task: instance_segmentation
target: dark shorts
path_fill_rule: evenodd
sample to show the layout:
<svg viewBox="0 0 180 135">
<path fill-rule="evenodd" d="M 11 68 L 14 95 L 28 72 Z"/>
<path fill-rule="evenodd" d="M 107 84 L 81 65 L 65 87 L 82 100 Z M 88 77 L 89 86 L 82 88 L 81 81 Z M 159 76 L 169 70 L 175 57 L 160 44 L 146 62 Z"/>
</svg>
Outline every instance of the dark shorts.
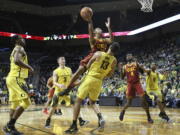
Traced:
<svg viewBox="0 0 180 135">
<path fill-rule="evenodd" d="M 144 94 L 144 91 L 140 83 L 139 82 L 137 83 L 128 83 L 126 94 L 127 98 L 132 98 L 136 96 L 136 95 L 141 96 L 145 95 Z"/>
<path fill-rule="evenodd" d="M 84 59 L 80 61 L 80 65 L 83 66 L 87 65 L 89 61 L 92 57 L 92 56 L 95 54 L 91 52 L 91 53 L 88 54 Z"/>
</svg>

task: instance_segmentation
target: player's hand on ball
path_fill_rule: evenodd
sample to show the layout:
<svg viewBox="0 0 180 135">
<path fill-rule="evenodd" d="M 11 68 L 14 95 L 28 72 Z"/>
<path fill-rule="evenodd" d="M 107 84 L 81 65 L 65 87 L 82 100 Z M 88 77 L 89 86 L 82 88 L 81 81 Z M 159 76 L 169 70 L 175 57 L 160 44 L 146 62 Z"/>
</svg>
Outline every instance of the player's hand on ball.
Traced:
<svg viewBox="0 0 180 135">
<path fill-rule="evenodd" d="M 111 24 L 111 20 L 109 16 L 107 19 L 107 22 L 105 22 L 106 27 L 109 28 Z"/>
</svg>

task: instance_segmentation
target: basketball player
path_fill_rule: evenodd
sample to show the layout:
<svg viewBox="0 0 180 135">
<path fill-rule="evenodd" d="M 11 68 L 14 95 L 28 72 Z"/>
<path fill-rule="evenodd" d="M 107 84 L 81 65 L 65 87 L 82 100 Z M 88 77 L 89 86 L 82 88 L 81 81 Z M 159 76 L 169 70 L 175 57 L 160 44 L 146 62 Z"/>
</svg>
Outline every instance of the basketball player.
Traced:
<svg viewBox="0 0 180 135">
<path fill-rule="evenodd" d="M 55 110 L 59 103 L 60 105 L 63 100 L 66 102 L 66 106 L 70 106 L 71 104 L 70 96 L 69 95 L 61 96 L 57 96 L 57 94 L 65 89 L 69 83 L 72 76 L 72 72 L 71 68 L 65 66 L 66 60 L 65 62 L 65 57 L 59 57 L 58 60 L 59 67 L 54 70 L 53 75 L 53 83 L 55 87 L 55 91 L 54 96 L 58 98 L 54 98 L 55 100 L 54 99 L 52 103 L 52 107 L 50 111 L 50 112 L 46 121 L 45 127 L 49 128 L 50 126 L 51 118 Z M 86 123 L 87 125 L 87 121 L 83 120 L 80 116 L 79 119 L 79 121 L 81 126 L 85 125 Z"/>
<path fill-rule="evenodd" d="M 46 104 L 45 103 L 45 107 L 43 111 L 44 114 L 48 114 L 48 107 L 51 103 L 54 93 L 55 89 L 53 83 L 53 77 L 52 76 L 48 79 L 47 83 L 47 87 L 49 88 L 48 96 L 48 100 Z M 61 109 L 56 109 L 55 112 L 55 114 L 60 115 L 62 115 Z"/>
<path fill-rule="evenodd" d="M 153 123 L 153 119 L 152 121 L 149 111 L 149 107 L 145 97 L 145 94 L 140 82 L 139 72 L 144 70 L 145 69 L 136 62 L 134 62 L 135 60 L 133 58 L 132 54 L 127 54 L 126 58 L 127 62 L 127 64 L 123 66 L 122 73 L 122 78 L 127 77 L 127 89 L 126 94 L 127 102 L 125 106 L 123 108 L 120 114 L 119 118 L 122 122 L 123 120 L 126 109 L 131 105 L 132 100 L 136 95 L 136 94 L 141 97 L 142 102 L 142 106 L 144 109 L 147 115 L 147 119 L 149 123 Z"/>
<path fill-rule="evenodd" d="M 60 95 L 62 95 L 66 94 L 70 91 L 74 84 L 73 84 L 80 76 L 81 75 L 85 72 L 85 67 L 86 65 L 92 57 L 96 51 L 103 51 L 103 52 L 107 51 L 108 47 L 109 46 L 107 45 L 112 43 L 114 38 L 112 32 L 112 31 L 110 27 L 111 26 L 111 22 L 109 17 L 107 18 L 107 22 L 105 22 L 105 24 L 108 30 L 110 37 L 111 38 L 103 38 L 102 35 L 102 29 L 98 28 L 95 28 L 94 30 L 92 19 L 90 16 L 88 19 L 88 25 L 89 37 L 89 41 L 91 49 L 91 50 L 88 56 L 86 56 L 82 61 L 81 59 L 80 65 L 78 69 L 73 75 L 68 86 L 66 90 L 60 93 Z"/>
<path fill-rule="evenodd" d="M 163 98 L 163 96 L 159 87 L 159 82 L 161 79 L 162 81 L 165 76 L 157 72 L 156 71 L 157 68 L 155 63 L 152 63 L 151 68 L 150 70 L 146 70 L 147 75 L 146 78 L 146 85 L 147 95 L 148 93 L 149 97 L 151 97 L 150 95 L 156 96 L 155 97 L 155 101 L 159 107 L 160 111 L 159 117 L 160 117 L 168 122 L 170 120 L 166 113 L 164 109 L 164 106 L 162 102 Z"/>
<path fill-rule="evenodd" d="M 25 41 L 21 36 L 17 35 L 11 38 L 13 38 L 13 42 L 15 45 L 10 57 L 10 71 L 6 79 L 6 83 L 8 88 L 9 94 L 9 100 L 11 104 L 10 109 L 10 119 L 6 126 L 3 129 L 4 132 L 8 134 L 17 135 L 23 134 L 16 130 L 15 125 L 15 124 L 17 120 L 22 114 L 27 107 L 31 104 L 29 96 L 27 92 L 28 89 L 25 79 L 28 78 L 28 73 L 31 72 L 31 73 L 35 70 L 28 64 L 28 60 L 27 55 L 24 49 L 25 45 Z"/>
<path fill-rule="evenodd" d="M 102 88 L 102 83 L 104 78 L 107 77 L 111 76 L 114 72 L 117 61 L 115 57 L 114 56 L 119 50 L 119 44 L 117 43 L 113 43 L 109 48 L 107 52 L 108 53 L 99 51 L 95 53 L 88 63 L 86 67 L 86 68 L 88 71 L 88 72 L 83 81 L 78 89 L 78 92 L 74 108 L 72 125 L 71 125 L 69 129 L 64 132 L 72 134 L 78 131 L 77 124 L 77 119 L 80 111 L 80 107 L 83 99 L 84 100 L 88 95 L 89 97 L 90 103 L 94 110 L 97 115 L 99 122 L 98 120 L 99 126 L 99 130 L 102 131 L 104 130 L 105 121 L 103 118 L 98 106 L 95 103 L 98 98 Z"/>
</svg>

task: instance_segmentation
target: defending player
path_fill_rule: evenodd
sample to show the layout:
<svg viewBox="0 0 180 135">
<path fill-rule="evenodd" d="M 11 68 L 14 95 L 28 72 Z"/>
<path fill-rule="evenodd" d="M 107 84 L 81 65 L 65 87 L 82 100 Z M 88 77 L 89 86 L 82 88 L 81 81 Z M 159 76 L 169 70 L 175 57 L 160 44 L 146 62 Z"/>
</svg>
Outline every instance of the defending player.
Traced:
<svg viewBox="0 0 180 135">
<path fill-rule="evenodd" d="M 162 81 L 164 77 L 165 79 L 165 76 L 157 72 L 156 73 L 156 68 L 157 68 L 155 63 L 154 62 L 151 66 L 151 69 L 150 70 L 146 70 L 147 75 L 146 78 L 146 85 L 147 95 L 148 93 L 149 97 L 151 97 L 150 95 L 156 96 L 155 97 L 155 101 L 159 107 L 160 111 L 159 117 L 160 117 L 165 120 L 168 121 L 170 120 L 166 113 L 164 109 L 164 105 L 162 104 L 162 100 L 163 96 L 159 87 L 159 82 L 161 79 Z"/>
<path fill-rule="evenodd" d="M 47 119 L 46 122 L 45 127 L 49 128 L 50 126 L 51 118 L 54 113 L 55 110 L 59 103 L 60 105 L 63 100 L 64 100 L 66 104 L 66 106 L 70 106 L 71 104 L 70 96 L 69 95 L 61 96 L 57 96 L 57 94 L 65 89 L 69 83 L 70 80 L 72 76 L 72 73 L 71 68 L 65 66 L 66 60 L 65 62 L 65 57 L 59 57 L 58 60 L 59 67 L 54 70 L 53 75 L 53 83 L 55 87 L 55 90 L 54 97 L 58 97 L 53 99 L 56 99 L 52 101 L 52 107 L 49 114 Z M 79 121 L 81 126 L 85 125 L 88 122 L 84 120 L 80 117 L 79 118 Z"/>
<path fill-rule="evenodd" d="M 122 122 L 123 120 L 126 109 L 131 105 L 132 100 L 136 95 L 136 94 L 141 97 L 142 102 L 142 106 L 144 109 L 146 113 L 148 122 L 151 123 L 153 123 L 153 119 L 152 121 L 149 111 L 149 107 L 145 97 L 145 94 L 142 88 L 140 81 L 139 75 L 139 71 L 142 70 L 144 71 L 144 68 L 140 66 L 137 62 L 134 62 L 132 54 L 127 54 L 126 58 L 127 60 L 127 64 L 123 66 L 122 73 L 122 78 L 127 77 L 127 89 L 126 94 L 127 102 L 125 106 L 123 108 L 120 114 L 119 118 Z"/>
<path fill-rule="evenodd" d="M 27 83 L 26 85 L 25 79 L 28 78 L 28 73 L 34 71 L 32 67 L 28 64 L 28 60 L 27 55 L 24 49 L 25 45 L 25 41 L 21 36 L 17 35 L 16 34 L 13 38 L 13 42 L 15 46 L 11 54 L 10 59 L 10 71 L 6 79 L 6 83 L 8 88 L 9 94 L 9 100 L 11 104 L 10 109 L 10 119 L 6 126 L 3 129 L 4 132 L 10 134 L 14 135 L 18 135 L 23 134 L 16 130 L 15 125 L 15 124 L 17 120 L 22 114 L 27 107 L 31 104 L 29 96 L 27 92 L 28 90 Z"/>
<path fill-rule="evenodd" d="M 102 88 L 102 83 L 104 78 L 107 77 L 111 76 L 114 72 L 117 61 L 114 55 L 118 53 L 119 49 L 119 44 L 117 43 L 113 43 L 109 48 L 107 53 L 105 52 L 101 52 L 99 51 L 95 53 L 88 63 L 86 67 L 86 68 L 88 71 L 88 72 L 80 86 L 78 90 L 78 92 L 76 102 L 74 108 L 73 119 L 72 124 L 68 130 L 64 132 L 72 134 L 78 131 L 77 124 L 77 119 L 80 111 L 80 107 L 83 99 L 85 99 L 88 95 L 90 100 L 91 105 L 96 113 L 98 118 L 99 128 L 100 131 L 103 131 L 105 123 L 105 122 L 100 111 L 98 106 L 95 103 L 98 98 Z"/>
<path fill-rule="evenodd" d="M 67 88 L 64 92 L 65 93 L 61 93 L 60 95 L 64 95 L 68 93 L 71 89 L 73 86 L 74 88 L 74 83 L 80 76 L 81 75 L 85 72 L 85 68 L 86 64 L 87 64 L 94 54 L 95 52 L 100 51 L 106 52 L 108 48 L 108 44 L 110 44 L 112 43 L 114 38 L 113 37 L 111 27 L 110 29 L 111 24 L 110 19 L 108 16 L 107 21 L 105 24 L 108 30 L 110 37 L 111 38 L 103 38 L 102 35 L 102 29 L 98 28 L 95 28 L 94 30 L 93 24 L 91 16 L 88 21 L 89 40 L 90 45 L 91 49 L 91 50 L 88 56 L 86 56 L 82 61 L 81 59 L 80 65 L 78 69 L 73 75 Z"/>
</svg>

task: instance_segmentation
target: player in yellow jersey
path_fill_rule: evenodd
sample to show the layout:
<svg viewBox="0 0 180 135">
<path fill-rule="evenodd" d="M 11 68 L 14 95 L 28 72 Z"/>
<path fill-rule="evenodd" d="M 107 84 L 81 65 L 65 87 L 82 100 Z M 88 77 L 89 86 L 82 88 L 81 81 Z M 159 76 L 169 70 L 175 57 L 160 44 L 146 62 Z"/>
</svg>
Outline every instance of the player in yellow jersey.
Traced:
<svg viewBox="0 0 180 135">
<path fill-rule="evenodd" d="M 155 63 L 152 63 L 151 68 L 150 70 L 146 70 L 147 75 L 146 78 L 146 87 L 147 95 L 148 93 L 149 97 L 154 96 L 155 101 L 159 107 L 160 111 L 160 112 L 159 116 L 163 119 L 167 121 L 169 121 L 169 118 L 165 112 L 163 103 L 162 102 L 163 96 L 160 89 L 159 84 L 160 80 L 162 80 L 166 77 L 165 76 L 157 72 L 156 73 L 156 68 L 157 68 Z"/>
<path fill-rule="evenodd" d="M 10 57 L 10 71 L 6 79 L 6 83 L 8 88 L 9 94 L 9 100 L 11 104 L 10 109 L 10 119 L 6 126 L 3 129 L 4 132 L 8 134 L 14 135 L 18 135 L 23 134 L 16 130 L 15 125 L 16 121 L 21 115 L 27 107 L 31 104 L 29 96 L 27 92 L 28 89 L 25 79 L 28 78 L 28 73 L 34 71 L 33 69 L 28 63 L 27 55 L 24 49 L 25 45 L 25 41 L 21 36 L 15 35 L 12 40 L 15 45 Z"/>
<path fill-rule="evenodd" d="M 114 73 L 115 67 L 117 63 L 117 61 L 115 57 L 114 56 L 119 50 L 119 44 L 117 43 L 113 43 L 109 48 L 107 52 L 101 52 L 99 51 L 95 53 L 88 63 L 86 67 L 86 68 L 88 72 L 83 81 L 78 89 L 77 97 L 76 102 L 74 107 L 73 118 L 72 124 L 69 129 L 65 131 L 65 133 L 70 134 L 76 133 L 78 131 L 77 124 L 77 119 L 80 111 L 80 107 L 83 99 L 84 100 L 89 95 L 90 103 L 98 117 L 99 129 L 99 131 L 103 131 L 104 129 L 105 121 L 102 116 L 98 106 L 95 103 L 98 98 L 102 88 L 103 79 L 110 76 Z"/>
<path fill-rule="evenodd" d="M 66 94 L 75 86 L 74 83 L 84 72 L 85 74 L 85 67 L 94 54 L 95 52 L 100 51 L 106 52 L 108 48 L 108 45 L 112 43 L 114 39 L 111 28 L 111 21 L 109 16 L 107 19 L 107 23 L 106 21 L 105 24 L 108 30 L 109 34 L 109 38 L 104 38 L 103 36 L 103 32 L 101 28 L 95 28 L 94 30 L 92 18 L 89 18 L 88 23 L 89 39 L 89 41 L 91 49 L 90 53 L 82 60 L 80 61 L 80 65 L 78 69 L 73 75 L 67 88 L 65 92 L 64 90 L 65 93 Z M 63 95 L 64 93 L 60 93 L 59 95 Z"/>
<path fill-rule="evenodd" d="M 65 89 L 68 85 L 72 76 L 72 72 L 71 68 L 65 66 L 66 60 L 65 62 L 65 57 L 59 57 L 58 60 L 59 67 L 54 70 L 53 73 L 53 84 L 55 88 L 55 91 L 52 103 L 52 107 L 49 114 L 47 119 L 46 122 L 45 127 L 48 128 L 50 127 L 51 118 L 54 113 L 55 110 L 59 103 L 60 105 L 62 101 L 65 101 L 66 105 L 66 106 L 70 106 L 71 104 L 71 100 L 69 95 L 62 96 L 58 96 L 57 94 Z M 87 121 L 83 120 L 80 116 L 79 119 L 79 121 L 81 126 L 84 126 L 82 125 L 87 124 Z"/>
</svg>

